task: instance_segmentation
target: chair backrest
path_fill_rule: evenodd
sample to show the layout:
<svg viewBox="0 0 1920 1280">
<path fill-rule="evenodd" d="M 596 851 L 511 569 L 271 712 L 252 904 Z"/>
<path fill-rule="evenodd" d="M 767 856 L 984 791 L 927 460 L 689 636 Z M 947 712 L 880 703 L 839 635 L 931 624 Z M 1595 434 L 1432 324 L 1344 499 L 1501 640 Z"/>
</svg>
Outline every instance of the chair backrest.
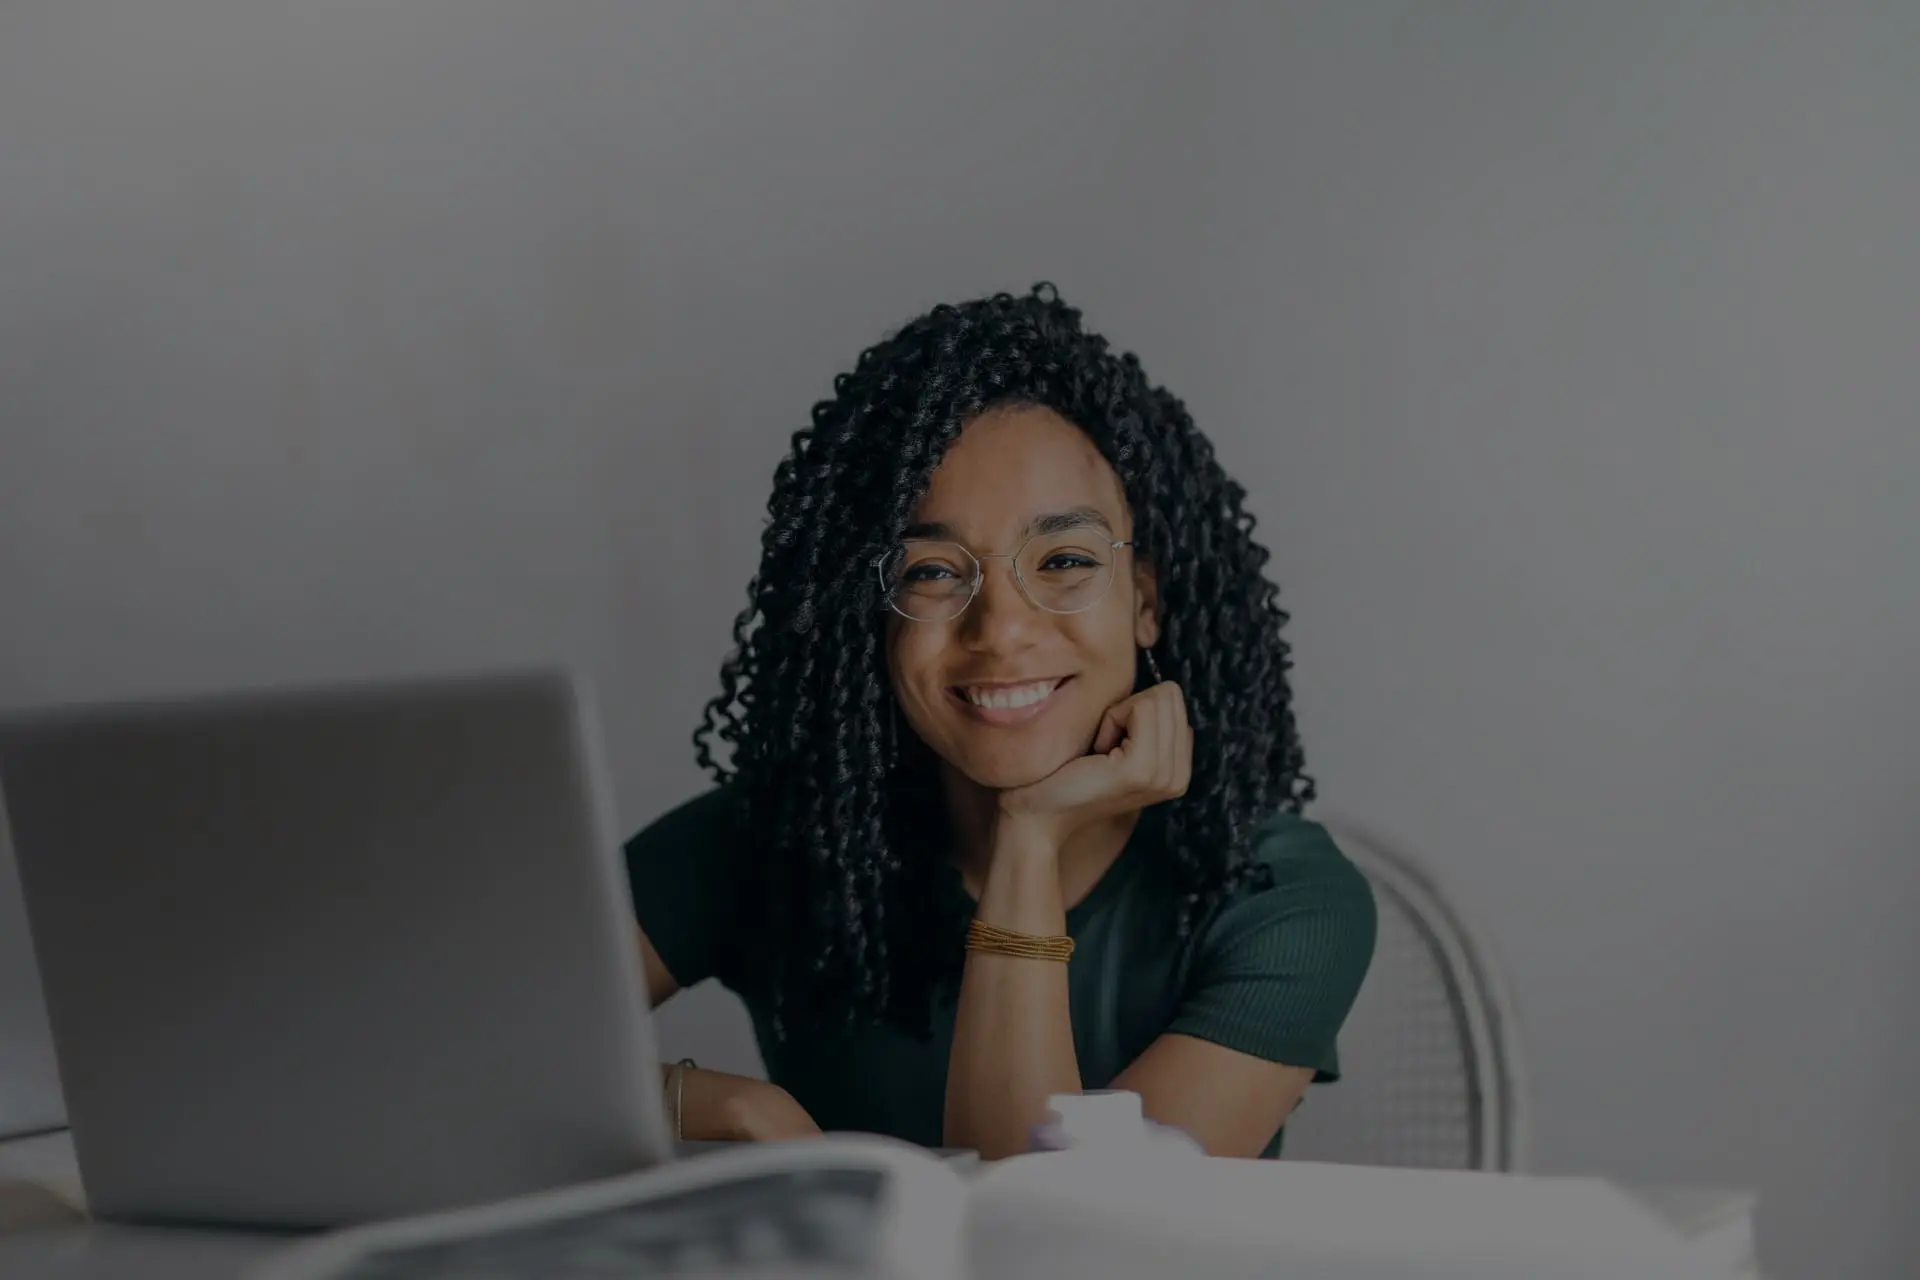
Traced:
<svg viewBox="0 0 1920 1280">
<path fill-rule="evenodd" d="M 1331 821 L 1325 824 L 1342 850 L 1367 875 L 1375 891 L 1379 924 L 1375 959 L 1338 1043 L 1343 1078 L 1333 1086 L 1313 1088 L 1286 1128 L 1285 1157 L 1337 1163 L 1518 1171 L 1526 1166 L 1529 1131 L 1527 1080 L 1511 1002 L 1491 950 L 1446 902 L 1426 872 L 1347 823 Z"/>
</svg>

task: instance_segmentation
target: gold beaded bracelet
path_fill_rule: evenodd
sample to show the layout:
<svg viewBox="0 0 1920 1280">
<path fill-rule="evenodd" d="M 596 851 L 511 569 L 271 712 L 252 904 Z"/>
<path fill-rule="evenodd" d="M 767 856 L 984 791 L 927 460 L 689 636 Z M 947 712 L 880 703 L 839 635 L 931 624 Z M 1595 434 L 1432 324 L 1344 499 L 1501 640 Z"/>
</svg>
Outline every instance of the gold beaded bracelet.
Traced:
<svg viewBox="0 0 1920 1280">
<path fill-rule="evenodd" d="M 967 950 L 1022 958 L 1046 960 L 1064 963 L 1071 958 L 1076 945 L 1070 936 L 1038 936 L 1004 930 L 976 919 L 970 922 L 967 941 Z"/>
</svg>

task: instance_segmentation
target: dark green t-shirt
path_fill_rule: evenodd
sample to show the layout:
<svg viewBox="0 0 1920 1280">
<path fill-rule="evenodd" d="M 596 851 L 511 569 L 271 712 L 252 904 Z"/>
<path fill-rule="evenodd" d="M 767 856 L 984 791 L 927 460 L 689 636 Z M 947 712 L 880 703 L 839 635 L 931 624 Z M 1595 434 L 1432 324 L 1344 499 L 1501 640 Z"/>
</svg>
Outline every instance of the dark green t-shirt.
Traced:
<svg viewBox="0 0 1920 1280">
<path fill-rule="evenodd" d="M 1066 918 L 1077 948 L 1069 966 L 1070 1014 L 1083 1088 L 1104 1088 L 1158 1036 L 1173 1031 L 1286 1065 L 1313 1068 L 1319 1083 L 1339 1078 L 1336 1038 L 1371 962 L 1377 925 L 1370 885 L 1317 823 L 1284 814 L 1265 823 L 1255 839 L 1257 856 L 1275 872 L 1273 888 L 1241 894 L 1224 903 L 1183 941 L 1176 934 L 1150 823 L 1145 822 L 1107 873 Z M 885 1025 L 844 1031 L 789 1027 L 784 1041 L 774 1039 L 765 1003 L 743 992 L 770 1079 L 790 1092 L 824 1130 L 877 1132 L 932 1147 L 940 1144 L 955 1007 L 949 999 L 936 1006 L 930 1041 Z M 682 988 L 715 975 L 730 917 L 727 896 L 737 891 L 735 836 L 724 791 L 716 789 L 679 806 L 634 836 L 624 847 L 638 923 Z M 1281 1137 L 1277 1132 L 1265 1155 L 1278 1155 Z M 955 871 L 951 891 L 966 893 Z"/>
</svg>

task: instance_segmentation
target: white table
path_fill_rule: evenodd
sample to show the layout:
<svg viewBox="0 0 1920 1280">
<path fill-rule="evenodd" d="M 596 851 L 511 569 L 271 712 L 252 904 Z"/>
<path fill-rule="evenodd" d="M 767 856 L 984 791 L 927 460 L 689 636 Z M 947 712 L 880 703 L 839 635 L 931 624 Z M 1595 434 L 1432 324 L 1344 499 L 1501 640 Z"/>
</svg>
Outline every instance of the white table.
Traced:
<svg viewBox="0 0 1920 1280">
<path fill-rule="evenodd" d="M 84 1218 L 83 1196 L 71 1146 L 64 1132 L 0 1144 L 0 1280 L 239 1280 L 251 1266 L 289 1239 L 283 1236 L 101 1225 Z M 1628 1194 L 1683 1235 L 1709 1246 L 1751 1247 L 1753 1198 L 1742 1194 L 1678 1189 L 1624 1188 Z M 1758 1278 L 1750 1263 L 1743 1275 Z"/>
</svg>

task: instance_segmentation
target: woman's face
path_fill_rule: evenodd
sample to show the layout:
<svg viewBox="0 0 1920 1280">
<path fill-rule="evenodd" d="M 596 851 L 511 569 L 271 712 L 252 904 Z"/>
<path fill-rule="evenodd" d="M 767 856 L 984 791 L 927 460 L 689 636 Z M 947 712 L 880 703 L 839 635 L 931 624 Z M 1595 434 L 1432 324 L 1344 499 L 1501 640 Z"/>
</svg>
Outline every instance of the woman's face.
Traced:
<svg viewBox="0 0 1920 1280">
<path fill-rule="evenodd" d="M 1103 596 L 1082 612 L 1058 613 L 1039 608 L 1017 585 L 1011 558 L 983 558 L 980 591 L 957 619 L 919 622 L 889 613 L 889 675 L 903 715 L 914 732 L 949 766 L 980 786 L 1003 790 L 1036 782 L 1089 750 L 1105 710 L 1134 693 L 1137 649 L 1158 639 L 1153 575 L 1132 549 L 1107 546 L 1134 537 L 1131 514 L 1117 475 L 1083 432 L 1049 409 L 1017 408 L 985 413 L 967 426 L 936 470 L 908 535 L 920 556 L 933 540 L 957 544 L 977 556 L 1006 556 L 1029 544 L 1028 577 L 1037 592 L 1061 591 L 1085 570 L 1079 549 L 1104 557 L 1113 573 Z M 971 567 L 936 554 L 908 574 L 931 589 L 954 582 Z M 1032 556 L 1055 547 L 1063 554 L 1037 564 Z M 1038 530 L 1049 531 L 1048 541 L 1027 544 Z"/>
</svg>

